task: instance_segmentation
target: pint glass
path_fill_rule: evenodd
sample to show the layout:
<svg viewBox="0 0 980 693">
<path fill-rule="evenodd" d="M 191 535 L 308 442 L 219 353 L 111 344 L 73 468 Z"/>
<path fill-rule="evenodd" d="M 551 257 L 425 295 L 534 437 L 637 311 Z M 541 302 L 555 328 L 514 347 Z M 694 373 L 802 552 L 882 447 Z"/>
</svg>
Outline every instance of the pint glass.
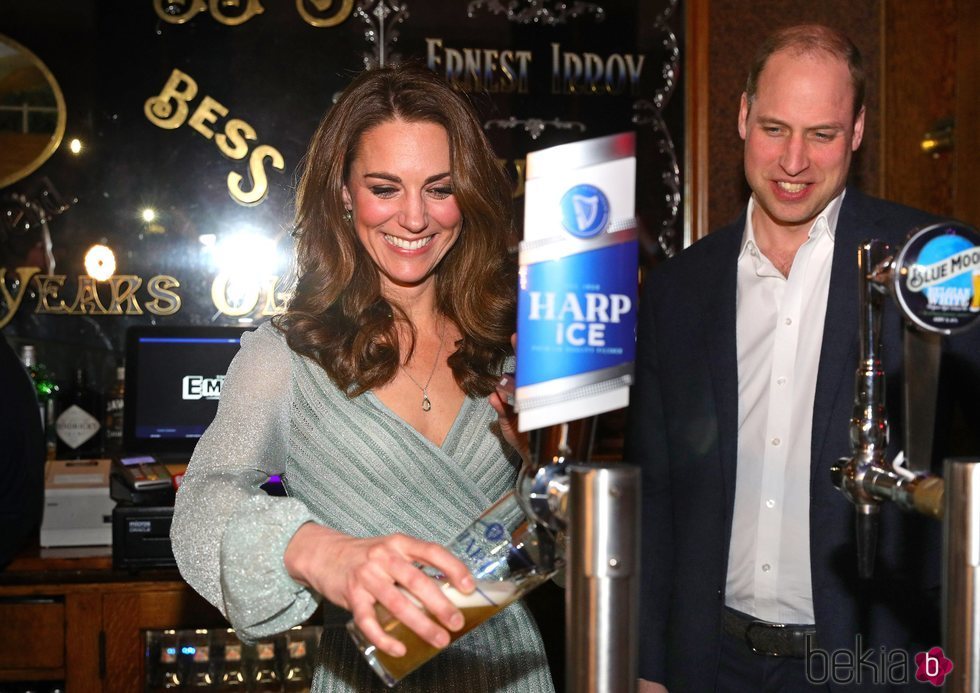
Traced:
<svg viewBox="0 0 980 693">
<path fill-rule="evenodd" d="M 554 539 L 548 530 L 529 522 L 518 502 L 515 493 L 511 491 L 500 499 L 445 547 L 470 568 L 477 586 L 471 594 L 462 594 L 449 584 L 443 576 L 430 568 L 425 569 L 434 579 L 441 582 L 443 591 L 464 616 L 464 626 L 458 631 L 449 631 L 452 643 L 552 576 L 560 567 Z M 394 657 L 376 648 L 362 633 L 352 620 L 346 626 L 369 665 L 390 688 L 441 651 L 421 638 L 395 618 L 382 605 L 376 605 L 377 619 L 385 632 L 406 644 L 406 655 Z"/>
</svg>

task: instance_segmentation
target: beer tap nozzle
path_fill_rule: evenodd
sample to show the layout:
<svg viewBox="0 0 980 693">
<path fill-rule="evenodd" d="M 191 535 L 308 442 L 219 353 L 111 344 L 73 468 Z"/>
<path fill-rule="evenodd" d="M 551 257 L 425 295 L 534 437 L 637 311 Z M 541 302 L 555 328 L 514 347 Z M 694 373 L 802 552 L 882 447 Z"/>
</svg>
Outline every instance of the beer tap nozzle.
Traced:
<svg viewBox="0 0 980 693">
<path fill-rule="evenodd" d="M 850 424 L 851 457 L 841 459 L 831 470 L 832 481 L 855 506 L 859 574 L 866 579 L 872 577 L 876 551 L 880 500 L 869 492 L 868 476 L 877 477 L 879 472 L 885 471 L 885 460 L 889 431 L 885 403 L 884 371 L 880 359 L 880 336 L 884 297 L 887 291 L 885 280 L 889 273 L 890 259 L 890 246 L 880 241 L 873 240 L 862 243 L 858 252 L 860 322 L 859 327 L 860 355 L 856 378 L 854 408 Z"/>
</svg>

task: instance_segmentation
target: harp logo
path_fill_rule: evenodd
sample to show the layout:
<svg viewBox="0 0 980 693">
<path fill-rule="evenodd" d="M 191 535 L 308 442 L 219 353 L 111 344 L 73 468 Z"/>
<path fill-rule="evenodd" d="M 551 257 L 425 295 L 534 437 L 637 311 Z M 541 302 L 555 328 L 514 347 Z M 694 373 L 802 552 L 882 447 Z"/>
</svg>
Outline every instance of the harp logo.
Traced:
<svg viewBox="0 0 980 693">
<path fill-rule="evenodd" d="M 608 224 L 610 208 L 608 198 L 599 188 L 588 184 L 581 184 L 573 187 L 564 194 L 560 203 L 563 227 L 571 234 L 576 237 L 585 239 L 594 237 L 603 232 Z"/>
</svg>

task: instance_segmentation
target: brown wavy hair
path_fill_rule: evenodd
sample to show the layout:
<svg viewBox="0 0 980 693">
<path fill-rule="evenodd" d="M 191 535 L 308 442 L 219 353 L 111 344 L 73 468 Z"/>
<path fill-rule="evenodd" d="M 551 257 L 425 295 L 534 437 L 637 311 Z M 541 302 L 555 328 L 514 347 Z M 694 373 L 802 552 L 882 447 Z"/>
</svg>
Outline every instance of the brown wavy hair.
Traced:
<svg viewBox="0 0 980 693">
<path fill-rule="evenodd" d="M 516 294 L 516 265 L 507 252 L 513 238 L 511 185 L 486 138 L 474 110 L 466 97 L 425 67 L 411 63 L 365 71 L 353 80 L 318 126 L 302 163 L 295 214 L 297 285 L 284 313 L 273 321 L 293 351 L 319 362 L 336 386 L 352 397 L 390 382 L 398 372 L 400 353 L 397 322 L 408 323 L 414 349 L 415 331 L 402 308 L 381 295 L 380 272 L 360 242 L 352 223 L 345 221 L 342 189 L 365 131 L 395 119 L 440 124 L 449 136 L 452 188 L 463 219 L 460 236 L 435 269 L 437 309 L 457 326 L 462 336 L 448 361 L 458 385 L 470 396 L 485 396 L 494 390 L 505 357 L 512 352 L 509 338 L 514 329 Z"/>
</svg>

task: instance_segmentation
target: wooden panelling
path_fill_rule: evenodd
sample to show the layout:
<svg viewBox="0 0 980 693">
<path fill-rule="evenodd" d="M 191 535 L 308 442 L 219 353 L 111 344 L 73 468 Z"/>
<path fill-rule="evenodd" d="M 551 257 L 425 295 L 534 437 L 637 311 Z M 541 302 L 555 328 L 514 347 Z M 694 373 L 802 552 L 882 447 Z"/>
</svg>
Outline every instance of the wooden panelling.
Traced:
<svg viewBox="0 0 980 693">
<path fill-rule="evenodd" d="M 66 679 L 72 683 L 70 690 L 89 691 L 102 691 L 100 640 L 102 594 L 96 591 L 71 592 L 65 596 L 66 611 L 65 626 L 66 654 Z"/>
<path fill-rule="evenodd" d="M 920 145 L 923 135 L 942 121 L 953 118 L 956 81 L 956 0 L 937 0 L 927 3 L 912 3 L 901 0 L 887 0 L 884 7 L 884 24 L 882 100 L 882 147 L 883 197 L 938 214 L 951 215 L 953 204 L 953 182 L 956 151 L 951 151 L 932 156 L 922 153 Z"/>
<path fill-rule="evenodd" d="M 980 228 L 980 195 L 977 190 L 980 185 L 980 86 L 980 43 L 977 38 L 980 27 L 980 4 L 973 0 L 957 0 L 958 27 L 957 34 L 957 90 L 955 112 L 955 121 L 957 125 L 955 132 L 956 164 L 954 183 L 955 195 L 953 215 L 975 226 Z"/>
<path fill-rule="evenodd" d="M 63 603 L 34 598 L 0 602 L 0 623 L 3 629 L 13 635 L 14 639 L 5 647 L 0 647 L 0 670 L 25 669 L 42 669 L 60 672 L 64 666 L 65 654 L 65 608 Z"/>
</svg>

